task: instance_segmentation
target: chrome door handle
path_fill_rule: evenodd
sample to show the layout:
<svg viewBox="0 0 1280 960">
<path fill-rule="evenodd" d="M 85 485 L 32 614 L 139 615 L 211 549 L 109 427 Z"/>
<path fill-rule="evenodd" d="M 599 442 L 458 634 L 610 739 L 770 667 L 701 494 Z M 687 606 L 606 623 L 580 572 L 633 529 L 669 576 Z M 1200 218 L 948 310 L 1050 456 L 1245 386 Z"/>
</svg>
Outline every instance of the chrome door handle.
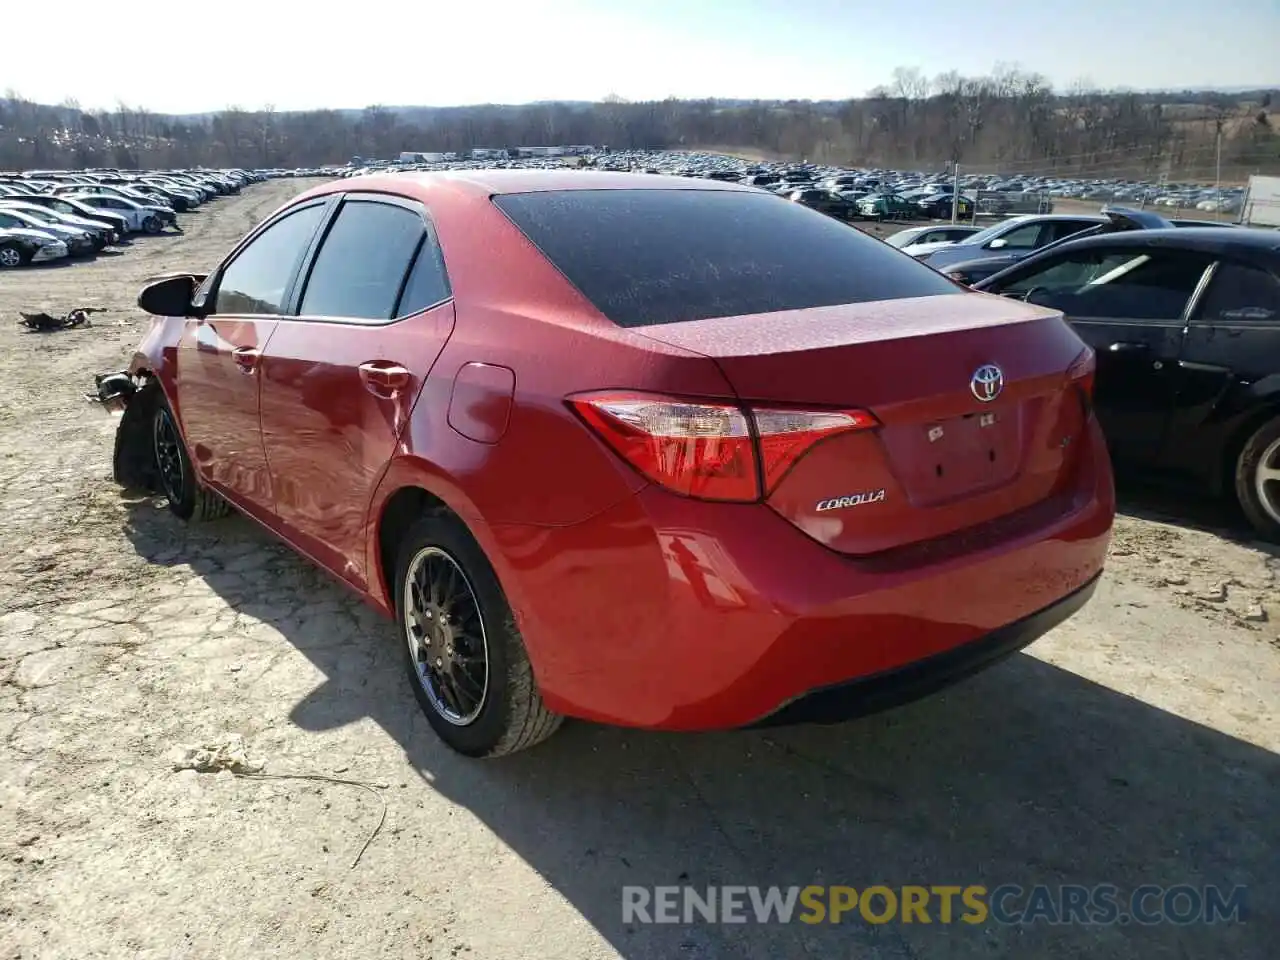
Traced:
<svg viewBox="0 0 1280 960">
<path fill-rule="evenodd" d="M 406 368 L 398 364 L 380 361 L 370 361 L 360 364 L 358 368 L 360 377 L 366 388 L 376 396 L 383 398 L 391 397 L 408 387 L 411 381 L 411 372 Z"/>
<path fill-rule="evenodd" d="M 251 374 L 255 372 L 261 356 L 260 351 L 255 348 L 247 347 L 240 347 L 232 350 L 232 357 L 237 366 L 242 373 Z"/>
</svg>

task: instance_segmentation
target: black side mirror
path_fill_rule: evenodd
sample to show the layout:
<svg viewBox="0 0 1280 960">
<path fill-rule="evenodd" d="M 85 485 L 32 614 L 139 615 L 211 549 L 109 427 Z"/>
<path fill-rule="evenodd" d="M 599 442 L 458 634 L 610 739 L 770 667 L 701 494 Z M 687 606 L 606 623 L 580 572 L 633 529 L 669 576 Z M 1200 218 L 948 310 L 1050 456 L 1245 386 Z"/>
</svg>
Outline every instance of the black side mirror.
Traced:
<svg viewBox="0 0 1280 960">
<path fill-rule="evenodd" d="M 149 314 L 166 317 L 185 317 L 198 315 L 192 304 L 192 299 L 196 289 L 203 278 L 190 274 L 175 274 L 162 277 L 155 278 L 145 286 L 139 295 L 137 302 L 139 307 Z"/>
</svg>

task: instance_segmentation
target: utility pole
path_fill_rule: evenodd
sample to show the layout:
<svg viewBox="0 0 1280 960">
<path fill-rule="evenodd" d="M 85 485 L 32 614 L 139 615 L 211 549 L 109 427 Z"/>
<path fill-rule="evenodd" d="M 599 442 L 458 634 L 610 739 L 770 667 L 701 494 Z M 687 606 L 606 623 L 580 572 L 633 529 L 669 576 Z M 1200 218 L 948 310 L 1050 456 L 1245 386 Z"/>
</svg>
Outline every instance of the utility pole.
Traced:
<svg viewBox="0 0 1280 960">
<path fill-rule="evenodd" d="M 959 167 L 958 160 L 953 162 L 953 184 L 952 199 L 951 222 L 954 226 L 958 220 L 959 180 Z"/>
<path fill-rule="evenodd" d="M 1220 115 L 1216 121 L 1215 198 L 1215 214 L 1221 214 L 1221 162 L 1222 132 L 1225 119 Z"/>
</svg>

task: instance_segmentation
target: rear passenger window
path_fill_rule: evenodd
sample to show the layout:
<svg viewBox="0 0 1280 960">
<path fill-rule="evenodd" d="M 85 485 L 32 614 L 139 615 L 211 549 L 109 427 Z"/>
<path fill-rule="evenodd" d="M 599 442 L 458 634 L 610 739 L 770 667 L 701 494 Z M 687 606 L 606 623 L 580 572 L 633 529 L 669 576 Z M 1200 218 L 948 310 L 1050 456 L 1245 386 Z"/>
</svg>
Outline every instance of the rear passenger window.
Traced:
<svg viewBox="0 0 1280 960">
<path fill-rule="evenodd" d="M 1048 229 L 1045 225 L 1034 223 L 1011 230 L 1000 237 L 1004 242 L 1001 246 L 1008 249 L 1033 249 L 1046 243 L 1049 236 Z"/>
<path fill-rule="evenodd" d="M 299 312 L 305 316 L 314 316 L 385 321 L 392 318 L 412 259 L 425 232 L 425 224 L 420 214 L 400 206 L 376 201 L 348 200 L 342 206 L 319 251 L 308 279 Z"/>
<path fill-rule="evenodd" d="M 395 313 L 397 317 L 407 316 L 448 299 L 451 293 L 440 249 L 431 235 L 426 235 L 423 240 Z"/>
<path fill-rule="evenodd" d="M 1198 312 L 1201 322 L 1227 324 L 1268 322 L 1275 323 L 1280 320 L 1280 281 L 1270 274 L 1260 269 L 1233 263 L 1221 263 L 1216 271 Z"/>
<path fill-rule="evenodd" d="M 1187 251 L 1153 250 L 1149 252 L 1135 251 L 1121 263 L 1105 264 L 1109 269 L 1092 277 L 1071 298 L 1056 296 L 1052 304 L 1069 315 L 1081 317 L 1154 321 L 1176 321 L 1181 319 L 1186 305 L 1210 262 L 1207 256 Z"/>
<path fill-rule="evenodd" d="M 1094 222 L 1088 221 L 1057 221 L 1052 223 L 1052 239 L 1048 242 L 1054 242 L 1074 235 L 1084 230 L 1098 225 Z"/>
</svg>

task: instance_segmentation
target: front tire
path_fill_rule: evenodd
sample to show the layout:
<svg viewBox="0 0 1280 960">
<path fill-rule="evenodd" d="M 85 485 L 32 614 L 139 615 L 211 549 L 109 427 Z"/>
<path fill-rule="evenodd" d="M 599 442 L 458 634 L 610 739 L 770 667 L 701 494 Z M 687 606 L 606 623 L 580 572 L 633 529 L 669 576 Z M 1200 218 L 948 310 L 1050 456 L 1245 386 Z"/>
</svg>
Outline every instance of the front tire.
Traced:
<svg viewBox="0 0 1280 960">
<path fill-rule="evenodd" d="M 15 244 L 7 243 L 0 243 L 0 269 L 11 269 L 26 265 L 29 261 L 31 255 L 21 247 Z"/>
<path fill-rule="evenodd" d="M 1280 417 L 1262 425 L 1246 442 L 1237 460 L 1235 483 L 1237 497 L 1247 518 L 1264 539 L 1280 542 Z"/>
<path fill-rule="evenodd" d="M 200 522 L 218 519 L 230 513 L 230 505 L 200 482 L 191 463 L 176 420 L 163 394 L 158 393 L 155 399 L 151 423 L 151 439 L 155 468 L 155 476 L 159 491 L 167 497 L 170 511 L 183 520 Z"/>
<path fill-rule="evenodd" d="M 407 672 L 415 696 L 434 731 L 450 748 L 468 757 L 497 757 L 530 747 L 553 735 L 563 720 L 544 706 L 518 628 L 494 571 L 464 524 L 452 514 L 437 512 L 421 518 L 407 531 L 400 545 L 395 574 L 395 607 Z"/>
<path fill-rule="evenodd" d="M 157 216 L 148 216 L 143 222 L 143 228 L 146 233 L 152 235 L 158 234 L 163 230 L 163 225 Z"/>
</svg>

